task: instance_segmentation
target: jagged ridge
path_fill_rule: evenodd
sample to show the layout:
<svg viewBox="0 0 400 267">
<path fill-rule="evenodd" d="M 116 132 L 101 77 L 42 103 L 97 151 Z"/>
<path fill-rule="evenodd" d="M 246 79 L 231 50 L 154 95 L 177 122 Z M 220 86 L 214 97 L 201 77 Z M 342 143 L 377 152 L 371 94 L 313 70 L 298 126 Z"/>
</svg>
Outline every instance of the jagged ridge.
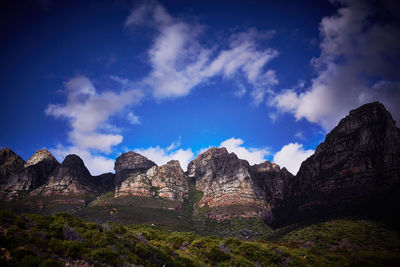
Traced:
<svg viewBox="0 0 400 267">
<path fill-rule="evenodd" d="M 116 174 L 105 174 L 98 176 L 91 176 L 81 159 L 75 155 L 68 155 L 61 166 L 47 150 L 40 150 L 26 163 L 10 149 L 0 150 L 0 184 L 3 198 L 7 200 L 15 199 L 24 195 L 48 197 L 53 196 L 80 196 L 76 201 L 82 204 L 108 191 L 115 191 L 114 198 L 128 197 L 155 198 L 174 202 L 173 208 L 181 208 L 188 201 L 191 182 L 202 195 L 193 208 L 194 214 L 220 220 L 236 217 L 259 217 L 265 219 L 268 224 L 277 226 L 310 218 L 319 218 L 329 216 L 360 215 L 373 213 L 383 215 L 398 212 L 398 204 L 400 189 L 400 129 L 396 127 L 392 117 L 382 104 L 375 102 L 363 106 L 350 112 L 326 137 L 325 141 L 317 147 L 316 152 L 302 164 L 298 174 L 294 176 L 285 169 L 267 161 L 250 167 L 247 161 L 239 159 L 234 153 L 228 153 L 225 148 L 212 148 L 199 155 L 189 165 L 186 175 L 177 161 L 171 161 L 161 167 L 141 155 L 130 151 L 117 158 L 115 165 Z"/>
</svg>

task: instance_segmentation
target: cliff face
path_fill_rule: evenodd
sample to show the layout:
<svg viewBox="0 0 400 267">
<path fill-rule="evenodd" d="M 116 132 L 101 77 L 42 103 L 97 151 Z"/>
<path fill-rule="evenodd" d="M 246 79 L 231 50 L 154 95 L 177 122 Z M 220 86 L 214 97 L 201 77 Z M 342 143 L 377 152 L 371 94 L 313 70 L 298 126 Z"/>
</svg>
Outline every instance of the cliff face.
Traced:
<svg viewBox="0 0 400 267">
<path fill-rule="evenodd" d="M 85 199 L 88 197 L 92 197 L 101 193 L 101 188 L 95 179 L 91 175 L 78 155 L 68 155 L 54 173 L 44 185 L 32 191 L 31 196 L 54 197 L 74 197 L 74 199 L 68 202 L 74 202 L 85 203 Z"/>
<path fill-rule="evenodd" d="M 17 198 L 29 191 L 34 189 L 46 183 L 50 176 L 56 169 L 60 165 L 57 160 L 53 157 L 49 151 L 44 149 L 38 151 L 25 163 L 20 157 L 15 155 L 15 153 L 10 150 L 7 152 L 2 152 L 3 155 L 8 154 L 7 159 L 2 165 L 3 173 L 5 169 L 9 172 L 7 180 L 3 185 L 4 199 L 11 200 Z"/>
<path fill-rule="evenodd" d="M 115 166 L 114 168 L 116 173 L 115 182 L 116 186 L 120 185 L 123 181 L 132 175 L 146 172 L 147 170 L 156 165 L 155 163 L 143 156 L 134 152 L 131 151 L 121 154 L 121 156 L 116 159 Z"/>
<path fill-rule="evenodd" d="M 258 184 L 262 189 L 265 195 L 265 199 L 267 203 L 267 212 L 264 218 L 267 222 L 269 224 L 273 223 L 277 218 L 281 218 L 282 214 L 284 214 L 290 198 L 289 192 L 295 179 L 293 175 L 284 168 L 280 169 L 280 168 L 277 164 L 266 161 L 263 163 L 254 165 L 252 168 L 253 174 Z"/>
<path fill-rule="evenodd" d="M 225 148 L 212 148 L 201 154 L 188 165 L 188 176 L 194 179 L 195 183 L 197 189 L 203 192 L 203 196 L 198 204 L 199 208 L 206 208 L 206 216 L 215 219 L 223 219 L 233 217 L 250 217 L 257 216 L 261 217 L 266 214 L 267 208 L 265 201 L 265 195 L 252 174 L 252 171 L 247 161 L 238 159 L 234 153 L 228 153 Z"/>
<path fill-rule="evenodd" d="M 327 135 L 325 141 L 318 146 L 314 155 L 303 162 L 290 192 L 291 203 L 287 208 L 289 221 L 298 221 L 306 218 L 341 215 L 368 214 L 388 214 L 397 215 L 399 211 L 400 177 L 400 129 L 396 127 L 391 115 L 381 103 L 370 103 L 352 111 Z"/>
<path fill-rule="evenodd" d="M 189 197 L 189 178 L 201 193 L 192 192 L 200 202 L 195 204 L 194 213 L 218 220 L 228 219 L 236 217 L 261 217 L 274 227 L 296 222 L 333 216 L 346 216 L 373 215 L 379 218 L 383 216 L 399 217 L 400 209 L 400 132 L 392 118 L 383 105 L 379 103 L 370 103 L 352 111 L 326 137 L 325 141 L 317 147 L 315 154 L 302 163 L 300 170 L 295 177 L 285 169 L 267 161 L 250 167 L 247 161 L 239 159 L 234 153 L 228 153 L 225 148 L 212 148 L 199 155 L 190 163 L 186 175 L 176 160 L 159 167 L 142 155 L 132 152 L 127 152 L 118 157 L 115 164 L 116 175 L 110 173 L 92 177 L 81 159 L 75 155 L 67 156 L 61 166 L 47 150 L 41 150 L 36 153 L 26 162 L 9 149 L 0 149 L 0 197 L 4 200 L 11 200 L 25 196 L 52 199 L 56 197 L 62 202 L 83 204 L 104 192 L 115 191 L 116 198 L 124 196 L 169 200 L 162 203 L 172 203 L 171 207 L 180 207 Z"/>
<path fill-rule="evenodd" d="M 178 161 L 174 160 L 164 165 L 160 166 L 161 167 L 154 166 L 145 172 L 135 172 L 122 182 L 120 186 L 117 186 L 115 194 L 116 197 L 130 195 L 134 196 L 158 198 L 168 199 L 169 200 L 182 202 L 188 198 L 189 188 L 188 180 L 181 167 Z"/>
<path fill-rule="evenodd" d="M 22 158 L 15 154 L 12 150 L 8 148 L 3 148 L 5 149 L 0 150 L 0 188 L 2 192 L 6 192 L 7 191 L 11 181 L 12 181 L 14 176 L 19 174 L 19 173 L 23 172 L 25 162 Z"/>
</svg>

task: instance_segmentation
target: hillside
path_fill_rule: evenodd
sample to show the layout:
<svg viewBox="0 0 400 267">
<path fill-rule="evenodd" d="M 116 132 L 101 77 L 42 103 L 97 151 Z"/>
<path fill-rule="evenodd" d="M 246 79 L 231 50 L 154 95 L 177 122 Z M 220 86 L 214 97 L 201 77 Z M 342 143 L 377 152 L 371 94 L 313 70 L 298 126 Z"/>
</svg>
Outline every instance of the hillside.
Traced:
<svg viewBox="0 0 400 267">
<path fill-rule="evenodd" d="M 174 232 L 152 225 L 131 225 L 127 226 L 110 222 L 102 224 L 89 223 L 64 213 L 47 216 L 28 214 L 18 216 L 8 212 L 0 212 L 0 223 L 1 266 L 55 266 L 74 265 L 99 266 L 134 265 L 157 266 L 339 266 L 394 266 L 400 264 L 400 243 L 399 234 L 378 223 L 365 221 L 343 220 L 336 220 L 297 229 L 284 233 L 278 231 L 272 232 L 268 238 L 262 241 L 245 241 L 234 238 L 219 238 L 212 236 L 204 236 L 191 232 Z"/>
</svg>

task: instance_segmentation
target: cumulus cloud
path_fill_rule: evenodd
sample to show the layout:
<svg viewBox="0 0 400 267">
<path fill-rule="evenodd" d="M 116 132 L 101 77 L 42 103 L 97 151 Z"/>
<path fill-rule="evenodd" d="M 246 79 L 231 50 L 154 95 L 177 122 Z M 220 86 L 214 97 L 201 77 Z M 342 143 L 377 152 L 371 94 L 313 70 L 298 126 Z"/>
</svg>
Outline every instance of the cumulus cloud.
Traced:
<svg viewBox="0 0 400 267">
<path fill-rule="evenodd" d="M 400 68 L 399 64 L 400 54 L 400 28 L 398 24 L 399 9 L 393 8 L 391 1 L 341 1 L 343 7 L 339 8 L 336 14 L 322 19 L 319 30 L 322 40 L 320 44 L 321 55 L 311 61 L 318 75 L 313 79 L 309 88 L 304 91 L 299 87 L 283 91 L 272 98 L 270 104 L 276 107 L 279 111 L 292 113 L 297 120 L 304 118 L 312 122 L 322 125 L 325 130 L 331 130 L 349 110 L 371 101 L 382 101 L 396 119 L 400 121 Z"/>
<path fill-rule="evenodd" d="M 144 148 L 135 149 L 134 151 L 142 155 L 155 162 L 159 166 L 165 164 L 171 160 L 178 160 L 183 170 L 186 171 L 188 166 L 189 162 L 193 159 L 194 155 L 191 149 L 182 149 L 181 147 L 179 150 L 177 146 L 180 146 L 175 141 L 171 145 L 166 148 L 163 148 L 158 146 L 154 147 Z"/>
<path fill-rule="evenodd" d="M 72 146 L 65 148 L 61 146 L 54 150 L 60 155 L 67 154 L 72 151 L 80 152 L 80 156 L 84 157 L 88 160 L 87 164 L 91 173 L 98 173 L 99 169 L 104 170 L 104 168 L 92 169 L 103 163 L 107 166 L 107 171 L 113 171 L 106 157 L 98 156 L 93 156 L 90 152 L 99 153 L 110 153 L 112 148 L 122 142 L 123 136 L 114 133 L 121 130 L 108 122 L 110 117 L 128 106 L 139 102 L 142 96 L 141 92 L 134 90 L 126 90 L 119 93 L 108 91 L 98 93 L 90 79 L 82 75 L 78 75 L 64 83 L 67 100 L 65 104 L 51 104 L 46 108 L 45 113 L 56 118 L 65 118 L 69 121 L 71 128 L 68 134 L 68 139 Z M 128 120 L 132 120 L 128 113 Z"/>
<path fill-rule="evenodd" d="M 242 139 L 233 137 L 224 141 L 220 144 L 220 147 L 225 147 L 229 153 L 234 153 L 239 157 L 237 158 L 243 159 L 248 161 L 250 165 L 258 164 L 263 162 L 267 159 L 264 159 L 271 153 L 265 148 L 247 148 L 243 146 L 244 141 Z"/>
<path fill-rule="evenodd" d="M 159 99 L 184 96 L 199 84 L 206 82 L 212 77 L 219 76 L 230 79 L 238 75 L 243 76 L 253 89 L 252 95 L 255 104 L 261 104 L 267 91 L 278 82 L 274 71 L 265 69 L 267 64 L 279 54 L 276 50 L 269 48 L 264 49 L 259 47 L 258 43 L 269 38 L 273 35 L 274 31 L 261 32 L 254 29 L 234 34 L 228 39 L 224 49 L 218 46 L 208 47 L 202 44 L 201 39 L 205 31 L 205 27 L 197 24 L 191 24 L 173 17 L 157 2 L 151 1 L 143 4 L 132 11 L 125 23 L 126 27 L 134 29 L 143 26 L 151 27 L 157 31 L 148 54 L 152 69 L 150 73 L 143 81 L 144 86 L 151 88 L 155 98 Z"/>
<path fill-rule="evenodd" d="M 304 149 L 302 144 L 296 143 L 289 143 L 281 148 L 281 150 L 274 155 L 273 161 L 281 167 L 284 167 L 293 174 L 296 175 L 300 167 L 302 162 L 314 153 L 314 150 L 306 150 Z"/>
</svg>

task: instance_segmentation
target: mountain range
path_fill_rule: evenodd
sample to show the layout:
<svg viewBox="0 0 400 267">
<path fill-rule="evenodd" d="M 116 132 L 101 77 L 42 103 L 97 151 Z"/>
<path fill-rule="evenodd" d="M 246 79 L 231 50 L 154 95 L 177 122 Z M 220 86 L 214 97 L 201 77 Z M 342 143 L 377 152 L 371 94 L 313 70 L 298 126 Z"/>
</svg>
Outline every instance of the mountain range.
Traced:
<svg viewBox="0 0 400 267">
<path fill-rule="evenodd" d="M 61 164 L 45 149 L 38 151 L 26 162 L 9 148 L 0 150 L 0 190 L 3 207 L 13 207 L 13 203 L 19 203 L 19 209 L 29 208 L 31 210 L 58 210 L 74 212 L 90 207 L 112 205 L 116 203 L 135 203 L 135 206 L 156 210 L 190 210 L 190 216 L 198 216 L 212 220 L 221 221 L 237 218 L 259 218 L 274 228 L 303 221 L 333 217 L 354 216 L 365 216 L 398 222 L 400 187 L 400 131 L 391 115 L 381 103 L 373 102 L 362 106 L 350 112 L 326 137 L 323 143 L 318 146 L 314 154 L 302 163 L 299 172 L 294 176 L 284 168 L 268 161 L 260 164 L 253 165 L 222 148 L 211 148 L 197 156 L 188 166 L 187 171 L 183 171 L 178 161 L 173 160 L 162 166 L 157 166 L 154 162 L 139 154 L 131 151 L 124 153 L 117 158 L 115 164 L 115 174 L 108 173 L 93 177 L 85 166 L 83 161 L 76 155 L 68 155 Z"/>
</svg>

